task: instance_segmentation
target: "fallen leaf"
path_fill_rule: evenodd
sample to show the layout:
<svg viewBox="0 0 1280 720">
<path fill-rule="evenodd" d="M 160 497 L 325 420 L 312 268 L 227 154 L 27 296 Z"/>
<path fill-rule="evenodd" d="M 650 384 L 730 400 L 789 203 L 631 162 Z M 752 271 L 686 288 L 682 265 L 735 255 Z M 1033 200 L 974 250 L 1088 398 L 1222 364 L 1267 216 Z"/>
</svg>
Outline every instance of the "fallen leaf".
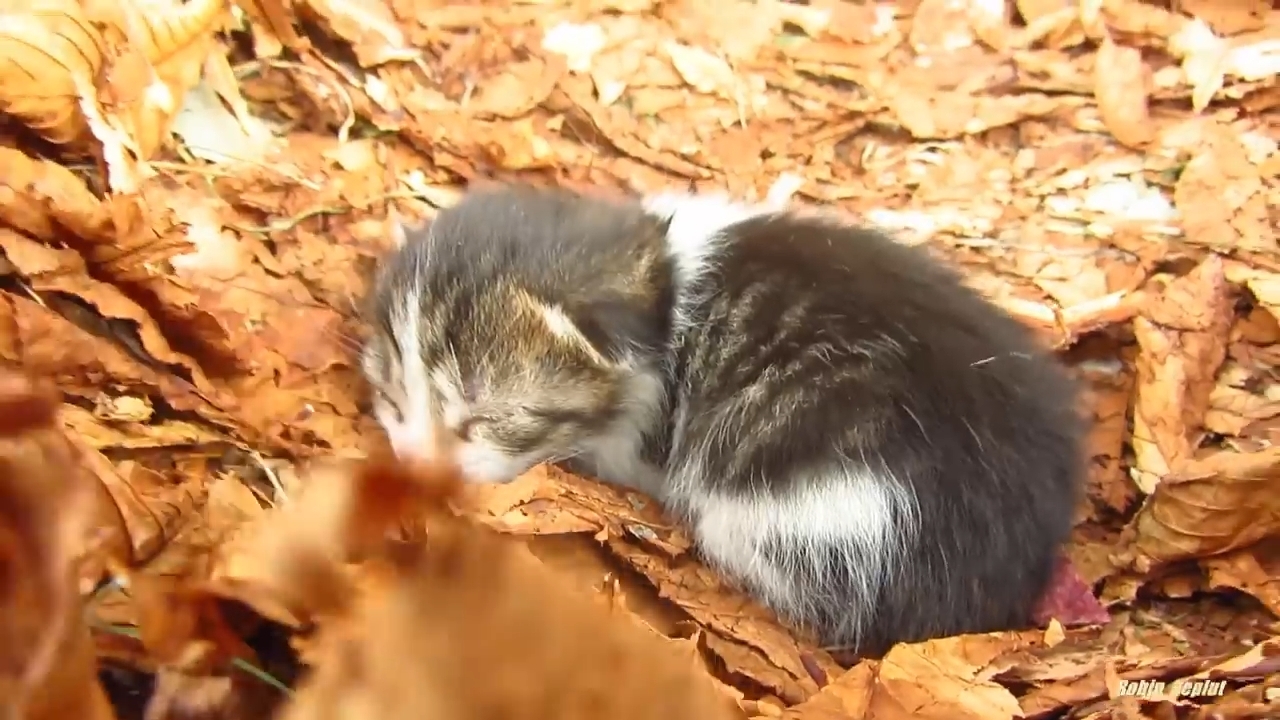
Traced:
<svg viewBox="0 0 1280 720">
<path fill-rule="evenodd" d="M 1154 134 L 1147 107 L 1148 99 L 1146 68 L 1139 49 L 1117 45 L 1109 36 L 1102 43 L 1095 58 L 1095 91 L 1099 110 L 1107 127 L 1120 142 L 1135 147 L 1141 147 L 1151 140 Z"/>
<path fill-rule="evenodd" d="M 984 720 L 1002 718 L 1011 720 L 1022 713 L 1017 700 L 1007 689 L 982 676 L 982 670 L 1002 653 L 1019 651 L 1029 643 L 1017 635 L 1004 638 L 997 635 L 975 635 L 893 647 L 880 663 L 875 690 L 869 705 L 869 716 L 876 718 L 971 718 Z"/>
<path fill-rule="evenodd" d="M 1001 97 L 974 97 L 968 93 L 949 93 L 943 92 L 923 93 L 901 92 L 889 98 L 890 109 L 895 119 L 917 139 L 951 139 L 966 135 L 974 135 L 1024 120 L 1066 110 L 1081 104 L 1078 99 L 1067 97 L 1055 97 L 1033 93 Z"/>
<path fill-rule="evenodd" d="M 1215 128 L 1180 173 L 1174 192 L 1175 203 L 1183 218 L 1183 227 L 1189 241 L 1225 251 L 1240 249 L 1273 252 L 1277 246 L 1277 238 L 1269 218 L 1263 180 L 1237 135 Z"/>
<path fill-rule="evenodd" d="M 93 646 L 81 610 L 76 566 L 89 546 L 99 498 L 94 479 L 79 466 L 77 454 L 56 426 L 56 396 L 52 386 L 6 369 L 0 373 L 0 416 L 5 419 L 0 431 L 0 564 L 0 606 L 0 699 L 0 706 L 9 716 L 43 720 L 71 717 L 112 720 L 115 716 L 97 679 Z"/>
<path fill-rule="evenodd" d="M 1141 350 L 1137 362 L 1137 383 L 1134 413 L 1134 444 L 1136 479 L 1143 492 L 1151 493 L 1165 475 L 1176 471 L 1190 461 L 1204 432 L 1198 421 L 1207 409 L 1216 374 L 1224 359 L 1233 310 L 1231 297 L 1221 260 L 1212 255 L 1187 276 L 1170 282 L 1134 322 L 1134 331 Z"/>
<path fill-rule="evenodd" d="M 1053 580 L 1041 599 L 1036 610 L 1036 619 L 1039 624 L 1059 623 L 1071 626 L 1085 624 L 1104 624 L 1110 620 L 1110 616 L 1094 596 L 1091 590 L 1084 582 L 1074 568 L 1069 559 L 1061 558 L 1055 571 Z"/>
<path fill-rule="evenodd" d="M 1221 35 L 1232 35 L 1252 30 L 1259 30 L 1265 27 L 1266 19 L 1272 8 L 1271 4 L 1263 0 L 1244 0 L 1228 3 L 1215 3 L 1204 0 L 1181 0 L 1179 5 L 1182 10 L 1203 21 Z"/>
<path fill-rule="evenodd" d="M 1274 541 L 1263 541 L 1252 547 L 1201 561 L 1202 566 L 1207 570 L 1209 585 L 1214 588 L 1232 588 L 1251 595 L 1256 598 L 1273 613 L 1280 616 L 1280 571 L 1280 549 Z"/>
<path fill-rule="evenodd" d="M 593 57 L 605 47 L 606 37 L 601 27 L 596 24 L 585 24 L 561 23 L 547 30 L 542 41 L 542 48 L 563 56 L 570 71 L 580 73 L 587 72 L 591 69 Z"/>
<path fill-rule="evenodd" d="M 500 74 L 487 79 L 478 85 L 468 109 L 474 112 L 512 119 L 522 116 L 546 100 L 559 81 L 566 68 L 564 64 L 553 58 L 549 61 L 537 57 L 526 61 L 505 66 Z"/>
<path fill-rule="evenodd" d="M 687 46 L 676 42 L 668 42 L 663 47 L 675 67 L 685 81 L 698 92 L 707 93 L 717 93 L 724 97 L 733 98 L 740 84 L 727 62 L 700 48 Z"/>
<path fill-rule="evenodd" d="M 809 699 L 788 709 L 782 716 L 788 720 L 842 720 L 846 718 L 862 718 L 873 717 L 868 714 L 877 679 L 878 663 L 864 662 L 855 666 L 841 675 Z"/>
<path fill-rule="evenodd" d="M 1185 464 L 1181 469 L 1165 477 L 1126 529 L 1127 544 L 1132 551 L 1131 565 L 1143 573 L 1176 561 L 1220 554 L 1243 548 L 1280 532 L 1280 496 L 1262 490 L 1271 487 L 1280 469 L 1280 450 L 1270 449 L 1253 453 L 1217 451 Z"/>
<path fill-rule="evenodd" d="M 419 50 L 410 46 L 388 5 L 366 0 L 306 0 L 306 7 L 318 15 L 319 19 L 332 33 L 348 43 L 362 67 L 371 67 L 390 62 L 413 60 L 419 56 Z"/>
<path fill-rule="evenodd" d="M 453 717 L 595 718 L 600 716 L 636 718 L 679 716 L 730 718 L 732 705 L 697 670 L 699 659 L 661 641 L 636 623 L 620 622 L 605 605 L 559 584 L 540 564 L 516 545 L 447 514 L 443 494 L 426 500 L 432 503 L 428 548 L 403 547 L 388 557 L 386 581 L 355 609 L 358 635 L 329 634 L 328 651 L 334 654 L 308 679 L 282 717 L 292 719 L 333 717 L 337 707 L 364 707 L 370 718 L 416 717 L 434 708 Z M 368 486 L 351 519 L 374 530 L 374 505 L 397 506 L 384 493 L 408 497 L 402 489 L 412 485 L 430 493 L 453 493 L 447 480 L 391 467 L 370 466 L 348 484 Z M 292 532 L 316 535 L 294 522 Z M 436 671 L 424 676 L 417 670 L 426 666 Z M 314 522 L 312 514 L 294 517 Z"/>
</svg>

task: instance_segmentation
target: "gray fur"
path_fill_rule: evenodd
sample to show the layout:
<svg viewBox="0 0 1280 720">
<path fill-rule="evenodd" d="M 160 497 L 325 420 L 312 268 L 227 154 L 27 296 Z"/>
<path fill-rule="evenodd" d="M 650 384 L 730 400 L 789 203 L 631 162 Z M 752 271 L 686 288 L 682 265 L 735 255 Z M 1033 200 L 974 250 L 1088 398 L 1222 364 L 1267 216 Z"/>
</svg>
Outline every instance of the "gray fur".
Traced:
<svg viewBox="0 0 1280 720">
<path fill-rule="evenodd" d="M 463 438 L 461 456 L 480 481 L 503 482 L 540 460 L 570 460 L 604 479 L 650 492 L 691 528 L 705 559 L 798 626 L 814 630 L 824 643 L 879 653 L 895 642 L 1025 625 L 1070 527 L 1081 478 L 1083 424 L 1074 409 L 1075 385 L 1024 329 L 921 250 L 900 245 L 879 232 L 714 197 L 661 196 L 616 203 L 558 191 L 515 187 L 469 194 L 388 258 L 371 295 L 368 315 L 375 332 L 366 352 L 365 371 L 379 395 L 378 413 L 402 453 L 418 452 L 432 432 L 451 431 Z M 410 395 L 426 399 L 444 421 L 411 421 Z"/>
</svg>

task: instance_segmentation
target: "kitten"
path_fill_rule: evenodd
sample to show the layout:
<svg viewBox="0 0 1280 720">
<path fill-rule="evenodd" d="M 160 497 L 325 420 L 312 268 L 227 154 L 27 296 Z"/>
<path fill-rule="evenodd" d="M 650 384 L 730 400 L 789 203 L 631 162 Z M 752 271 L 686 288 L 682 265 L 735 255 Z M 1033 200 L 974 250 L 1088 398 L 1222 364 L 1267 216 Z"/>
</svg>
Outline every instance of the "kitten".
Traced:
<svg viewBox="0 0 1280 720">
<path fill-rule="evenodd" d="M 402 246 L 385 261 L 371 291 L 367 313 L 374 332 L 363 354 L 363 369 L 375 392 L 375 412 L 398 454 L 424 453 L 434 432 L 452 432 L 460 463 L 476 482 L 506 482 L 539 462 L 573 460 L 583 472 L 651 494 L 692 529 L 701 556 L 796 626 L 813 631 L 822 643 L 877 655 L 896 642 L 1025 626 L 1051 575 L 1058 549 L 1068 533 L 1083 471 L 1082 420 L 1075 412 L 1075 384 L 1023 327 L 960 282 L 957 275 L 918 249 L 840 221 L 710 196 L 661 195 L 616 203 L 559 190 L 507 187 L 473 192 L 421 230 L 402 231 Z"/>
</svg>

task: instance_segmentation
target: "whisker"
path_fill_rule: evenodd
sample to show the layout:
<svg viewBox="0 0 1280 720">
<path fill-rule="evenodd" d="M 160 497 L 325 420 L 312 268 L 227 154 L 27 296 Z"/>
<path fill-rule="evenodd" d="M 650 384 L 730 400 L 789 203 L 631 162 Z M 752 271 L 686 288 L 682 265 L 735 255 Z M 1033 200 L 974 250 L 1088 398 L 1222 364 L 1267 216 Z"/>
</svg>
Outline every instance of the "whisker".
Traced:
<svg viewBox="0 0 1280 720">
<path fill-rule="evenodd" d="M 567 461 L 581 456 L 584 452 L 583 450 L 573 450 L 573 451 L 555 455 L 543 462 L 550 464 L 555 464 Z"/>
<path fill-rule="evenodd" d="M 327 327 L 322 331 L 325 337 L 337 343 L 342 349 L 353 352 L 358 353 L 364 348 L 365 344 L 364 339 L 357 335 L 343 329 L 337 328 Z"/>
</svg>

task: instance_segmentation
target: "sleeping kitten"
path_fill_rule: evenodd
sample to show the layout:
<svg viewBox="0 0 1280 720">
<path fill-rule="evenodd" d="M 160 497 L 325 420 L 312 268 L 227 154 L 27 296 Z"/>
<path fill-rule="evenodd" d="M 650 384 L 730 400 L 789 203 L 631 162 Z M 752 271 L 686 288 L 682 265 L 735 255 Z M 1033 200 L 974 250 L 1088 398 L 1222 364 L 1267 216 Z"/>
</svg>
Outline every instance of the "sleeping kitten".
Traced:
<svg viewBox="0 0 1280 720">
<path fill-rule="evenodd" d="M 556 190 L 509 187 L 473 192 L 422 230 L 411 230 L 381 268 L 369 299 L 368 319 L 374 329 L 362 366 L 375 392 L 375 412 L 398 454 L 424 453 L 434 432 L 452 432 L 460 463 L 475 482 L 507 482 L 539 462 L 573 460 L 582 471 L 650 494 L 691 527 L 701 556 L 795 625 L 814 631 L 822 643 L 877 654 L 897 642 L 1023 626 L 1051 575 L 1057 551 L 1069 531 L 1083 468 L 1082 423 L 1074 410 L 1075 385 L 1024 329 L 922 251 L 839 221 L 708 197 L 664 195 L 617 203 Z"/>
</svg>

